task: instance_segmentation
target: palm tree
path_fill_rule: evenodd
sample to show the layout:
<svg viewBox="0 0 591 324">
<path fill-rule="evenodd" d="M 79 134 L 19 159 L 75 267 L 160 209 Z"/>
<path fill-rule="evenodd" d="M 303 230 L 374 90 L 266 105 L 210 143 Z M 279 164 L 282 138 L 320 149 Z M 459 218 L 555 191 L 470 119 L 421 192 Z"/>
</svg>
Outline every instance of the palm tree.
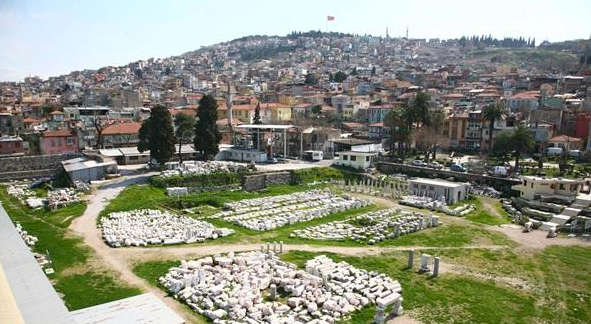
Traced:
<svg viewBox="0 0 591 324">
<path fill-rule="evenodd" d="M 504 116 L 504 112 L 503 108 L 499 105 L 488 105 L 483 109 L 482 113 L 485 120 L 489 121 L 489 153 L 491 153 L 493 148 L 492 141 L 494 126 L 495 121 L 500 120 Z"/>
<path fill-rule="evenodd" d="M 531 151 L 536 145 L 535 141 L 532 135 L 528 129 L 523 124 L 519 124 L 515 130 L 511 134 L 509 143 L 510 147 L 515 153 L 515 172 L 517 172 L 519 168 L 519 159 L 522 153 Z"/>
<path fill-rule="evenodd" d="M 441 109 L 435 109 L 429 111 L 427 133 L 429 138 L 431 139 L 432 147 L 433 160 L 437 159 L 436 158 L 436 150 L 438 145 L 438 141 L 440 134 L 441 128 L 443 125 L 445 117 L 445 112 Z M 429 159 L 429 148 L 427 148 L 427 162 Z"/>
</svg>

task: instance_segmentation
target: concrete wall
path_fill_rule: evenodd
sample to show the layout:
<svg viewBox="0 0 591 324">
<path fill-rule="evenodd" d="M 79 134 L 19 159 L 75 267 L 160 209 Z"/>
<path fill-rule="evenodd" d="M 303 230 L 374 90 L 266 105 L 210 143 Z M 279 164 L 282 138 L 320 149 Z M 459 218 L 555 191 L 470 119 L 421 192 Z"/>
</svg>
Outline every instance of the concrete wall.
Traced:
<svg viewBox="0 0 591 324">
<path fill-rule="evenodd" d="M 44 155 L 4 158 L 0 158 L 0 180 L 19 179 L 29 178 L 43 176 L 50 176 L 60 170 L 62 161 L 80 156 L 80 154 L 66 154 L 64 155 Z"/>
</svg>

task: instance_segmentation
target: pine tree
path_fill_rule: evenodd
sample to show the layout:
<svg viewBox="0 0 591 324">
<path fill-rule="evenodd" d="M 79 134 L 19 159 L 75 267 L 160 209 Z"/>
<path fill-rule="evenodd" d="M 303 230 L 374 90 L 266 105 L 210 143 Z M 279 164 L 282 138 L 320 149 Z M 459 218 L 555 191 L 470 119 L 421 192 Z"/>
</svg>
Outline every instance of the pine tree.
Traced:
<svg viewBox="0 0 591 324">
<path fill-rule="evenodd" d="M 202 152 L 202 160 L 212 160 L 219 151 L 218 145 L 222 137 L 217 126 L 217 103 L 214 97 L 210 95 L 206 95 L 200 100 L 197 113 L 198 121 L 195 126 L 195 131 L 194 144 L 195 150 Z"/>
<path fill-rule="evenodd" d="M 161 105 L 157 105 L 151 109 L 149 118 L 143 122 L 138 134 L 139 138 L 138 147 L 138 151 L 142 152 L 150 150 L 150 158 L 155 160 L 161 165 L 169 161 L 175 151 L 175 138 L 171 115 L 167 108 Z"/>
</svg>

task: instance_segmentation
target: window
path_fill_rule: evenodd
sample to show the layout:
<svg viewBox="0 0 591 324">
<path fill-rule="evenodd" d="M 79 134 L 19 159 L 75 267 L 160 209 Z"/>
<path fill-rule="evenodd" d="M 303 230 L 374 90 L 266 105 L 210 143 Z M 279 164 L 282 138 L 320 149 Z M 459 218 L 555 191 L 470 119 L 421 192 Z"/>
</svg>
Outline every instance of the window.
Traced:
<svg viewBox="0 0 591 324">
<path fill-rule="evenodd" d="M 418 189 L 419 187 L 419 185 L 415 183 L 414 185 L 413 183 L 413 188 L 414 188 Z"/>
<path fill-rule="evenodd" d="M 432 191 L 436 190 L 435 189 L 434 186 L 429 186 L 429 190 Z"/>
<path fill-rule="evenodd" d="M 523 185 L 526 186 L 527 186 L 527 180 L 524 180 Z"/>
<path fill-rule="evenodd" d="M 351 156 L 350 160 L 352 161 L 356 161 L 356 156 Z"/>
<path fill-rule="evenodd" d="M 70 146 L 74 145 L 74 141 L 73 138 L 69 137 L 67 138 L 66 139 L 66 145 L 69 146 Z"/>
<path fill-rule="evenodd" d="M 62 139 L 60 138 L 58 138 L 58 145 L 61 146 L 62 146 Z"/>
<path fill-rule="evenodd" d="M 55 139 L 52 139 L 51 142 L 51 146 L 53 147 L 57 146 L 56 145 Z"/>
<path fill-rule="evenodd" d="M 348 155 L 343 155 L 343 160 L 347 161 L 348 159 Z"/>
<path fill-rule="evenodd" d="M 560 191 L 561 190 L 565 190 L 565 188 L 564 184 L 561 183 L 559 186 Z"/>
<path fill-rule="evenodd" d="M 366 162 L 369 162 L 370 161 L 370 157 L 368 156 L 366 156 Z"/>
<path fill-rule="evenodd" d="M 129 160 L 137 160 L 140 158 L 137 156 L 131 156 L 130 155 Z"/>
<path fill-rule="evenodd" d="M 425 190 L 426 189 L 426 185 L 422 185 L 419 187 L 423 190 Z"/>
</svg>

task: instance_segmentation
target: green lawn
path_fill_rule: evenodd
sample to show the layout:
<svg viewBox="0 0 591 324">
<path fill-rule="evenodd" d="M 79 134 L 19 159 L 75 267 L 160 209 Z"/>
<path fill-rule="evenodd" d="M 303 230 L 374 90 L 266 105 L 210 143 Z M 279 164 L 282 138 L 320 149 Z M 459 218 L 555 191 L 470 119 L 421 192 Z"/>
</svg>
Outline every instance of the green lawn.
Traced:
<svg viewBox="0 0 591 324">
<path fill-rule="evenodd" d="M 468 202 L 475 205 L 476 210 L 472 212 L 465 216 L 465 218 L 471 221 L 478 223 L 489 225 L 500 225 L 505 224 L 510 222 L 508 215 L 503 209 L 500 201 L 489 198 L 479 197 L 469 200 Z M 494 211 L 496 211 L 497 215 L 495 215 L 485 208 L 484 203 L 486 202 Z"/>
<path fill-rule="evenodd" d="M 483 250 L 451 250 L 431 251 L 427 253 L 440 256 L 443 262 L 469 266 L 473 270 L 491 275 L 490 280 L 462 274 L 445 274 L 435 280 L 405 269 L 406 263 L 406 253 L 389 253 L 368 257 L 346 257 L 325 253 L 338 261 L 343 260 L 357 267 L 383 272 L 400 281 L 403 287 L 404 309 L 425 323 L 587 323 L 591 323 L 591 304 L 590 297 L 591 279 L 588 275 L 588 270 L 591 266 L 591 249 L 571 247 L 552 247 L 533 255 L 525 255 L 506 250 L 493 251 Z M 504 284 L 495 276 L 515 276 L 531 282 L 536 288 L 524 289 Z M 318 254 L 298 251 L 292 251 L 281 256 L 286 261 L 293 262 L 302 267 L 305 261 Z M 365 315 L 348 322 L 353 323 L 370 323 L 373 313 L 369 312 Z"/>
<path fill-rule="evenodd" d="M 89 266 L 92 253 L 90 249 L 84 245 L 81 239 L 73 235 L 67 228 L 71 221 L 82 214 L 86 207 L 86 203 L 79 203 L 54 211 L 39 210 L 33 211 L 8 195 L 3 186 L 0 190 L 0 197 L 7 212 L 13 221 L 20 222 L 24 229 L 39 239 L 34 248 L 34 252 L 45 253 L 49 251 L 55 273 L 49 276 L 58 292 L 63 293 L 63 298 L 67 306 L 71 310 L 83 308 L 118 299 L 135 295 L 140 293 L 139 289 L 127 286 L 112 274 L 96 270 Z"/>
<path fill-rule="evenodd" d="M 283 260 L 297 264 L 299 268 L 303 268 L 306 261 L 320 254 L 325 254 L 337 261 L 345 261 L 357 267 L 369 270 L 377 270 L 399 280 L 403 287 L 404 307 L 406 312 L 426 324 L 445 323 L 481 323 L 485 324 L 508 323 L 522 324 L 535 323 L 567 323 L 582 324 L 591 322 L 591 278 L 588 274 L 588 270 L 591 266 L 591 248 L 575 247 L 550 247 L 542 251 L 531 254 L 525 254 L 509 250 L 429 250 L 430 255 L 440 256 L 444 263 L 467 268 L 471 271 L 464 273 L 445 273 L 435 279 L 406 269 L 406 252 L 392 252 L 373 256 L 353 257 L 338 255 L 329 252 L 319 253 L 293 251 L 280 255 Z M 170 267 L 178 265 L 179 261 L 152 261 L 136 265 L 133 272 L 153 285 L 157 285 L 157 279 L 166 273 Z M 356 312 L 342 323 L 371 323 L 375 310 L 370 307 Z M 513 277 L 528 282 L 529 288 L 507 284 L 501 278 Z M 469 273 L 481 273 L 484 277 L 479 277 Z M 196 322 L 201 323 L 205 320 L 200 317 Z M 416 260 L 414 271 L 417 267 L 418 260 Z"/>
</svg>

